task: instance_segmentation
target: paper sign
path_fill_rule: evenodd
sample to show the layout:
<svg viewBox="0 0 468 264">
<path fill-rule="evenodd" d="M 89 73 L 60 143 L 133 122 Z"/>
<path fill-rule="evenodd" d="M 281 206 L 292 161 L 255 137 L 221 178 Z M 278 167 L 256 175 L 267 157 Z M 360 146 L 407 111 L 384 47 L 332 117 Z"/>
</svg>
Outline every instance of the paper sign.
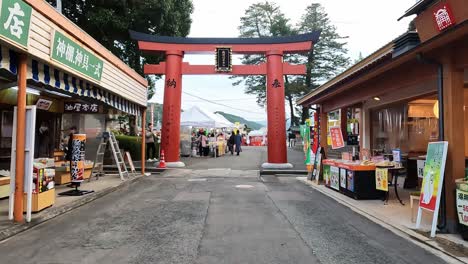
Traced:
<svg viewBox="0 0 468 264">
<path fill-rule="evenodd" d="M 376 178 L 376 188 L 377 190 L 388 191 L 388 169 L 384 168 L 376 168 L 375 176 Z"/>
<path fill-rule="evenodd" d="M 333 127 L 330 127 L 329 132 L 330 130 L 331 141 L 332 145 L 332 149 L 336 149 L 343 148 L 344 146 L 344 141 L 342 133 L 341 127 L 337 126 Z"/>
<path fill-rule="evenodd" d="M 334 166 L 331 166 L 330 169 L 330 187 L 336 190 L 339 190 L 339 168 Z"/>
<path fill-rule="evenodd" d="M 401 150 L 399 149 L 394 149 L 393 151 L 392 149 L 393 161 L 399 163 L 401 162 Z"/>
<path fill-rule="evenodd" d="M 324 164 L 323 167 L 323 176 L 325 183 L 326 186 L 330 186 L 330 181 L 331 177 L 330 172 L 331 174 L 331 166 L 329 165 Z"/>
<path fill-rule="evenodd" d="M 424 169 L 426 162 L 425 160 L 417 160 L 417 172 L 418 178 L 423 178 L 424 174 Z"/>
<path fill-rule="evenodd" d="M 457 210 L 459 219 L 459 223 L 468 226 L 468 192 L 462 191 L 457 189 L 456 191 L 457 203 Z"/>
<path fill-rule="evenodd" d="M 346 174 L 346 169 L 340 168 L 340 187 L 342 188 L 346 188 L 347 175 Z"/>
</svg>

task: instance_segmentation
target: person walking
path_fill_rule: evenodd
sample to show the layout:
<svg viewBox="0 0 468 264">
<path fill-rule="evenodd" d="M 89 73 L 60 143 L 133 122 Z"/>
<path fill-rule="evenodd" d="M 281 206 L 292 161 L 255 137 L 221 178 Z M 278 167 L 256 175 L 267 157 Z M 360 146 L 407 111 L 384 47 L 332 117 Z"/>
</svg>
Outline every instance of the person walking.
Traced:
<svg viewBox="0 0 468 264">
<path fill-rule="evenodd" d="M 235 136 L 235 131 L 234 133 L 233 131 L 228 140 L 228 146 L 229 150 L 231 153 L 232 156 L 234 153 Z"/>
<path fill-rule="evenodd" d="M 239 131 L 236 131 L 235 134 L 234 141 L 235 143 L 237 156 L 239 156 L 239 154 L 241 150 L 241 143 L 242 139 L 240 135 L 239 136 Z"/>
<path fill-rule="evenodd" d="M 145 134 L 146 147 L 146 151 L 148 159 L 149 162 L 154 161 L 155 155 L 155 148 L 154 135 L 152 129 L 152 124 L 150 123 L 149 122 L 147 130 Z"/>
</svg>

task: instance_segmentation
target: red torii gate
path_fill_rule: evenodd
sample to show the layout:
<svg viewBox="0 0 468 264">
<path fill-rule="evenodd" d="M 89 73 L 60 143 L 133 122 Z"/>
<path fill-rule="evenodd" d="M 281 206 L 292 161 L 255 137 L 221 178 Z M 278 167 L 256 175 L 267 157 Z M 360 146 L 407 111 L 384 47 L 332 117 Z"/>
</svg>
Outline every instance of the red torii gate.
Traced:
<svg viewBox="0 0 468 264">
<path fill-rule="evenodd" d="M 138 41 L 138 46 L 141 51 L 147 52 L 164 53 L 166 57 L 166 61 L 156 65 L 144 65 L 144 74 L 165 74 L 165 88 L 164 93 L 161 148 L 165 153 L 168 166 L 177 167 L 185 166 L 180 160 L 180 123 L 182 84 L 182 75 L 228 74 L 233 75 L 267 75 L 267 110 L 268 132 L 268 162 L 261 166 L 265 168 L 292 168 L 291 164 L 287 163 L 286 136 L 284 89 L 283 75 L 302 75 L 306 73 L 306 65 L 292 65 L 283 61 L 283 54 L 300 53 L 305 53 L 310 51 L 312 47 L 318 40 L 320 32 L 284 37 L 254 38 L 191 38 L 159 36 L 130 31 L 131 38 Z M 257 65 L 233 65 L 230 72 L 217 72 L 214 65 L 192 65 L 182 61 L 184 54 L 197 54 L 214 53 L 218 47 L 229 47 L 233 54 L 264 54 L 268 62 Z"/>
</svg>

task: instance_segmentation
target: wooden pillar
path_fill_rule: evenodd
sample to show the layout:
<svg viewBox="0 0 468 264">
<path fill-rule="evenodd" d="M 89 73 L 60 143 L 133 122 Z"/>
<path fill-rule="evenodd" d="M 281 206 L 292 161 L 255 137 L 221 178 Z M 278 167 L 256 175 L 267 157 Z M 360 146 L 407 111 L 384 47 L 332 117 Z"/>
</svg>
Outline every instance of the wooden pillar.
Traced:
<svg viewBox="0 0 468 264">
<path fill-rule="evenodd" d="M 25 135 L 26 119 L 25 121 L 26 113 L 26 95 L 27 73 L 27 55 L 21 53 L 18 58 L 18 77 L 17 83 L 18 87 L 17 96 L 17 113 L 16 136 L 16 148 L 15 181 L 14 206 L 14 211 L 13 213 L 15 222 L 23 222 L 23 206 L 24 184 L 25 150 Z"/>
<path fill-rule="evenodd" d="M 341 108 L 340 113 L 340 124 L 343 136 L 343 140 L 346 141 L 347 139 L 348 134 L 347 133 L 347 119 L 348 121 L 347 114 L 347 108 Z"/>
<path fill-rule="evenodd" d="M 319 119 L 320 125 L 320 145 L 326 154 L 328 153 L 326 152 L 328 147 L 327 143 L 328 125 L 328 117 L 327 113 L 323 112 L 323 108 L 320 108 L 320 114 L 319 112 L 320 117 L 320 121 Z"/>
<path fill-rule="evenodd" d="M 146 130 L 146 108 L 141 108 L 142 114 L 142 120 L 141 125 L 142 129 L 142 133 L 141 138 L 142 136 L 141 153 L 141 172 L 143 176 L 145 174 L 146 152 L 145 153 L 146 147 L 146 136 L 145 138 Z"/>
<path fill-rule="evenodd" d="M 447 159 L 445 171 L 445 175 L 447 224 L 448 232 L 455 232 L 458 221 L 456 209 L 455 193 L 456 187 L 455 180 L 464 177 L 465 169 L 465 152 L 463 146 L 465 145 L 464 130 L 464 90 L 463 69 L 457 68 L 448 60 L 442 64 L 444 68 L 443 73 L 444 77 L 443 84 L 443 100 L 444 128 L 445 140 L 449 142 Z"/>
</svg>

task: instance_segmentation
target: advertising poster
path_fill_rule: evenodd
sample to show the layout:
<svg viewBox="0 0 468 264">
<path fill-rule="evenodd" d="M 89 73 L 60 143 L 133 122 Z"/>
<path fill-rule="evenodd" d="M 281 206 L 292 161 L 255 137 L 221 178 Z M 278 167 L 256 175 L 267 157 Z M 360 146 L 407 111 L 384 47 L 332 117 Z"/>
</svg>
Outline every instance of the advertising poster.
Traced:
<svg viewBox="0 0 468 264">
<path fill-rule="evenodd" d="M 72 140 L 72 149 L 71 166 L 70 170 L 71 174 L 71 182 L 82 182 L 84 179 L 85 152 L 86 135 L 87 134 L 74 134 Z"/>
<path fill-rule="evenodd" d="M 392 151 L 393 161 L 399 163 L 401 162 L 401 150 L 399 149 L 393 149 Z"/>
<path fill-rule="evenodd" d="M 324 164 L 323 167 L 323 175 L 325 183 L 326 186 L 330 186 L 331 174 L 330 176 L 331 170 L 331 166 L 329 165 Z"/>
<path fill-rule="evenodd" d="M 348 170 L 347 173 L 347 189 L 350 191 L 354 192 L 354 171 Z"/>
<path fill-rule="evenodd" d="M 337 149 L 342 148 L 345 146 L 342 132 L 341 127 L 337 126 L 333 126 L 335 127 L 330 127 L 329 131 L 330 131 L 332 149 Z"/>
<path fill-rule="evenodd" d="M 456 201 L 457 206 L 457 210 L 459 221 L 459 223 L 468 226 L 468 192 L 463 191 L 457 189 L 456 191 L 457 203 Z"/>
<path fill-rule="evenodd" d="M 346 189 L 346 182 L 347 180 L 346 169 L 340 168 L 340 187 Z"/>
<path fill-rule="evenodd" d="M 384 168 L 376 168 L 375 176 L 376 178 L 376 189 L 388 192 L 388 169 Z"/>
<path fill-rule="evenodd" d="M 428 144 L 426 163 L 424 168 L 424 172 L 419 205 L 420 207 L 430 211 L 436 211 L 436 204 L 440 198 L 441 191 L 444 173 L 448 146 L 448 142 L 433 142 Z"/>
<path fill-rule="evenodd" d="M 330 187 L 336 190 L 339 190 L 339 168 L 334 166 L 331 166 L 330 169 Z"/>
</svg>

